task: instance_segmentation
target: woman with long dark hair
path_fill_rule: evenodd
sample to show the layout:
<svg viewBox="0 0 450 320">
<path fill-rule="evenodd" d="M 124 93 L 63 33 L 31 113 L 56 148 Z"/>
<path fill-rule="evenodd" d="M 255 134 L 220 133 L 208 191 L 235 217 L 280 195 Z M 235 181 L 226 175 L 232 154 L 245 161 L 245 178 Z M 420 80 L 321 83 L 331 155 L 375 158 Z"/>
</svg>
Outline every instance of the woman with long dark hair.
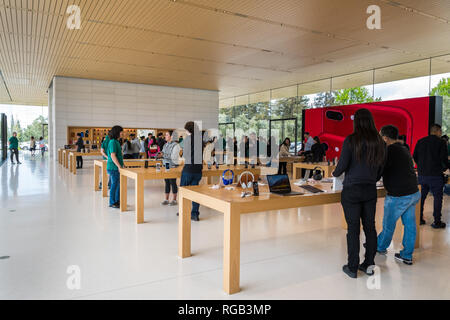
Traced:
<svg viewBox="0 0 450 320">
<path fill-rule="evenodd" d="M 348 264 L 343 267 L 343 271 L 351 278 L 356 278 L 358 269 L 369 275 L 374 273 L 369 267 L 375 265 L 374 259 L 377 249 L 377 235 L 375 227 L 375 217 L 377 197 L 376 183 L 381 178 L 382 170 L 385 160 L 386 146 L 377 130 L 371 112 L 366 109 L 359 109 L 354 115 L 354 132 L 344 140 L 341 156 L 333 176 L 338 177 L 345 173 L 341 202 L 348 227 L 347 239 L 348 255 Z M 360 222 L 361 220 L 366 238 L 366 249 L 364 262 L 359 265 L 360 241 Z"/>
<path fill-rule="evenodd" d="M 279 156 L 280 158 L 284 157 L 289 157 L 290 155 L 289 149 L 291 143 L 290 138 L 285 138 L 285 139 L 281 145 L 280 147 Z M 286 175 L 287 173 L 287 162 L 279 162 L 279 169 L 278 174 L 281 175 Z"/>
<path fill-rule="evenodd" d="M 110 207 L 115 208 L 120 208 L 120 178 L 119 169 L 124 167 L 123 157 L 122 150 L 119 140 L 121 137 L 123 130 L 122 126 L 116 126 L 111 129 L 109 135 L 110 141 L 108 145 L 108 152 L 107 171 L 109 175 L 111 183 L 110 194 Z"/>
</svg>

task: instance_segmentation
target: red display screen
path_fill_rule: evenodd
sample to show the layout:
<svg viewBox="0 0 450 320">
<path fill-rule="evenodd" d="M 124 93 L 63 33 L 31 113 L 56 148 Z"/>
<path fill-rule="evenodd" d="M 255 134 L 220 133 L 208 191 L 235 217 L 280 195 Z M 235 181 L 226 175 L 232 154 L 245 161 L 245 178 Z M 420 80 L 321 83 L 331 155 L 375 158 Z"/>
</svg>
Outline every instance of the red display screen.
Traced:
<svg viewBox="0 0 450 320">
<path fill-rule="evenodd" d="M 418 140 L 428 135 L 430 126 L 434 123 L 442 124 L 442 98 L 438 97 L 425 97 L 409 99 L 340 106 L 304 110 L 303 117 L 303 132 L 309 132 L 312 137 L 318 136 L 322 143 L 328 144 L 327 159 L 332 159 L 340 156 L 341 151 L 344 139 L 353 132 L 353 116 L 358 109 L 365 108 L 371 111 L 374 118 L 377 129 L 379 130 L 386 125 L 393 125 L 397 127 L 400 135 L 406 135 L 406 142 L 410 147 L 411 151 L 413 151 Z"/>
</svg>

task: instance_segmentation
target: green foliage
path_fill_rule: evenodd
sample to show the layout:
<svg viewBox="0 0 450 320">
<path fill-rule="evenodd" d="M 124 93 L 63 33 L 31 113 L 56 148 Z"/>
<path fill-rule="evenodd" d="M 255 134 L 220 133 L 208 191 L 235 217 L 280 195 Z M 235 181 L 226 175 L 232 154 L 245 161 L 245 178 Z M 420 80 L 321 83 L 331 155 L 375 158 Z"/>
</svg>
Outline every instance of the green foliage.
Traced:
<svg viewBox="0 0 450 320">
<path fill-rule="evenodd" d="M 364 103 L 377 101 L 381 101 L 381 98 L 374 99 L 367 88 L 361 87 L 356 87 L 354 88 L 345 89 L 339 90 L 334 92 L 334 105 L 347 105 Z"/>
<path fill-rule="evenodd" d="M 450 78 L 442 78 L 439 83 L 436 87 L 431 90 L 430 95 L 431 96 L 440 96 L 444 97 L 445 96 L 449 97 L 450 95 Z"/>
<path fill-rule="evenodd" d="M 445 78 L 441 79 L 437 86 L 432 89 L 430 93 L 430 96 L 442 96 L 443 98 L 443 110 L 442 129 L 444 133 L 449 134 L 450 132 L 450 78 Z"/>
<path fill-rule="evenodd" d="M 40 116 L 34 120 L 33 123 L 28 126 L 23 132 L 22 139 L 18 140 L 22 142 L 26 142 L 30 141 L 30 140 L 33 135 L 37 141 L 42 135 L 43 133 L 43 124 L 47 124 L 47 118 L 43 117 L 44 116 Z M 47 133 L 48 128 L 46 125 L 44 128 L 44 139 L 48 139 L 48 131 Z"/>
<path fill-rule="evenodd" d="M 313 105 L 312 106 L 316 108 L 328 107 L 329 106 L 335 105 L 335 92 L 323 92 L 319 93 L 315 96 Z"/>
</svg>

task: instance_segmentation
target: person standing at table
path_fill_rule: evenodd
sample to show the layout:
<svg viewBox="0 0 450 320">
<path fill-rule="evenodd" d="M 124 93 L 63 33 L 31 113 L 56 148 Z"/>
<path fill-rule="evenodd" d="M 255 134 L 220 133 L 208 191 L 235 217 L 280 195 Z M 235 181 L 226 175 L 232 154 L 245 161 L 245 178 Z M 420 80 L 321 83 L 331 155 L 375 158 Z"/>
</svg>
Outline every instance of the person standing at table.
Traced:
<svg viewBox="0 0 450 320">
<path fill-rule="evenodd" d="M 157 143 L 156 138 L 152 137 L 152 138 L 149 143 L 148 150 L 148 156 L 151 160 L 152 159 L 156 158 L 161 151 L 161 150 L 158 144 Z"/>
<path fill-rule="evenodd" d="M 389 125 L 381 128 L 381 135 L 387 146 L 387 154 L 386 163 L 383 170 L 383 183 L 387 193 L 384 204 L 383 230 L 378 237 L 378 245 L 377 252 L 383 255 L 387 254 L 387 249 L 391 244 L 398 219 L 401 219 L 404 226 L 403 244 L 404 250 L 395 254 L 395 259 L 409 265 L 413 264 L 413 255 L 416 238 L 416 223 L 415 208 L 421 197 L 418 187 L 418 181 L 415 173 L 413 161 L 409 149 L 404 147 L 403 142 L 399 142 L 398 131 L 397 127 Z"/>
<path fill-rule="evenodd" d="M 100 151 L 103 157 L 103 160 L 107 160 L 108 158 L 108 148 L 110 140 L 109 134 L 110 136 L 111 131 L 108 131 L 108 135 L 106 136 L 102 142 Z M 108 178 L 108 187 L 109 189 L 111 185 L 111 181 L 109 176 Z M 100 182 L 99 188 L 102 189 L 102 182 Z"/>
<path fill-rule="evenodd" d="M 130 137 L 131 143 L 131 147 L 132 155 L 133 159 L 139 159 L 140 151 L 140 147 L 141 147 L 139 139 L 137 138 L 135 134 L 131 134 Z"/>
<path fill-rule="evenodd" d="M 120 176 L 119 169 L 124 167 L 123 157 L 122 150 L 119 140 L 123 133 L 123 128 L 120 126 L 116 126 L 111 129 L 109 136 L 110 140 L 107 153 L 108 157 L 107 166 L 107 171 L 110 177 L 111 184 L 110 193 L 110 198 L 109 203 L 111 208 L 120 208 Z"/>
<path fill-rule="evenodd" d="M 445 182 L 443 173 L 448 169 L 448 153 L 445 141 L 441 138 L 442 134 L 441 125 L 435 124 L 431 126 L 429 137 L 421 138 L 416 145 L 413 156 L 418 168 L 418 175 L 419 183 L 422 187 L 421 194 L 421 225 L 427 224 L 423 217 L 424 204 L 428 194 L 431 190 L 434 198 L 434 209 L 433 214 L 434 218 L 434 222 L 431 226 L 436 229 L 441 229 L 446 228 L 446 224 L 441 221 L 442 213 L 443 190 Z"/>
<path fill-rule="evenodd" d="M 280 147 L 279 158 L 285 158 L 290 156 L 289 148 L 291 143 L 290 139 L 288 138 L 286 138 Z M 287 162 L 279 162 L 279 169 L 278 174 L 281 175 L 286 175 L 287 173 Z"/>
<path fill-rule="evenodd" d="M 130 160 L 133 159 L 133 147 L 131 142 L 127 139 L 126 138 L 122 145 L 122 151 L 124 159 Z"/>
<path fill-rule="evenodd" d="M 166 143 L 161 153 L 163 160 L 163 166 L 169 165 L 169 168 L 175 168 L 179 166 L 180 148 L 175 135 L 173 131 L 168 131 L 165 135 Z M 177 186 L 177 179 L 175 178 L 173 179 L 165 179 L 165 200 L 161 203 L 164 205 L 174 206 L 178 205 L 177 200 L 178 187 Z M 171 190 L 173 195 L 173 199 L 170 203 L 169 199 Z"/>
<path fill-rule="evenodd" d="M 146 152 L 145 149 L 145 136 L 141 136 L 140 141 L 140 153 L 144 153 Z"/>
<path fill-rule="evenodd" d="M 163 148 L 166 143 L 166 141 L 163 136 L 163 133 L 159 132 L 161 133 L 158 133 L 158 137 L 157 137 L 156 141 L 161 151 L 162 149 L 163 151 Z M 155 138 L 154 136 L 153 138 Z"/>
<path fill-rule="evenodd" d="M 347 239 L 348 263 L 343 266 L 343 270 L 350 278 L 357 278 L 358 269 L 370 275 L 374 273 L 368 268 L 376 264 L 374 260 L 377 250 L 377 234 L 375 226 L 375 218 L 377 198 L 376 182 L 381 178 L 382 170 L 385 160 L 386 146 L 376 128 L 371 112 L 366 109 L 359 109 L 354 116 L 354 132 L 344 140 L 341 156 L 333 176 L 338 178 L 345 172 L 341 202 L 348 227 Z M 360 265 L 360 226 L 361 220 L 366 238 L 366 249 L 364 262 Z"/>
<path fill-rule="evenodd" d="M 77 133 L 78 139 L 76 143 L 77 148 L 77 152 L 82 152 L 83 149 L 84 151 L 84 143 L 83 139 L 81 135 L 81 133 Z M 83 165 L 83 160 L 82 156 L 77 156 L 76 159 L 77 165 L 77 169 L 82 169 Z"/>
<path fill-rule="evenodd" d="M 185 130 L 187 131 L 187 135 L 184 140 L 184 144 L 183 155 L 185 159 L 185 164 L 183 168 L 181 179 L 181 187 L 188 186 L 198 186 L 202 178 L 203 164 L 202 135 L 201 131 L 195 122 L 191 121 L 185 124 Z M 199 212 L 199 203 L 192 202 L 191 219 L 195 221 L 199 221 L 200 212 Z"/>
<path fill-rule="evenodd" d="M 21 162 L 19 160 L 19 141 L 17 137 L 17 132 L 13 132 L 13 134 L 11 138 L 10 136 L 9 143 L 10 155 L 11 163 L 14 164 L 14 154 L 16 159 L 17 164 L 21 164 Z"/>
</svg>

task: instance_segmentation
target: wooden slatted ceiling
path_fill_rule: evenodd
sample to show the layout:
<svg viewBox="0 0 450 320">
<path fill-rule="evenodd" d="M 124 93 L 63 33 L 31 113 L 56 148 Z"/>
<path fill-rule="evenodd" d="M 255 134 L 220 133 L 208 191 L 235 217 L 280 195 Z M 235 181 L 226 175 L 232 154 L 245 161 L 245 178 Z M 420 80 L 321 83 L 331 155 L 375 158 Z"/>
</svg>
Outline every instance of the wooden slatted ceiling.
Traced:
<svg viewBox="0 0 450 320">
<path fill-rule="evenodd" d="M 382 66 L 409 61 L 450 52 L 449 0 L 420 1 L 416 0 L 341 0 L 92 0 L 0 0 L 0 67 L 14 103 L 47 104 L 47 88 L 54 75 L 220 90 L 221 97 L 234 96 Z M 382 7 L 383 31 L 371 31 L 365 28 L 366 9 L 371 3 Z M 82 30 L 70 30 L 66 28 L 66 8 L 74 3 L 82 8 Z M 423 74 L 423 69 L 404 66 L 385 73 L 380 79 L 386 80 Z M 449 62 L 444 59 L 432 71 L 447 70 Z M 10 103 L 9 98 L 0 85 L 0 103 Z"/>
</svg>

